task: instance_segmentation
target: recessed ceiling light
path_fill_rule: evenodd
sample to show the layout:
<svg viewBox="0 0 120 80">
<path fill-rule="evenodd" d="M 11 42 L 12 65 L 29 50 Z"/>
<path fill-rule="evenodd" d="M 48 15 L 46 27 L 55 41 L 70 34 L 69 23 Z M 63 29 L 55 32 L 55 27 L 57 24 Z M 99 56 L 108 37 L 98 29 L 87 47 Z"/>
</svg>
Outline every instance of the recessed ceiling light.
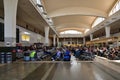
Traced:
<svg viewBox="0 0 120 80">
<path fill-rule="evenodd" d="M 31 34 L 28 32 L 24 32 L 24 34 Z"/>
</svg>

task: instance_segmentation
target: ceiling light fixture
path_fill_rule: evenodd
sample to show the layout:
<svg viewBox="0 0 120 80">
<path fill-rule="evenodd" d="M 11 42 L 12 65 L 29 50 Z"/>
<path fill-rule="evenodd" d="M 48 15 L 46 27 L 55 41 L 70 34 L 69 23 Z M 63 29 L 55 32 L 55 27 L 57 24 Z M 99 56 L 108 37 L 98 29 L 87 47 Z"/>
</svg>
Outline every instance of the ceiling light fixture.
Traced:
<svg viewBox="0 0 120 80">
<path fill-rule="evenodd" d="M 39 7 L 43 7 L 43 5 L 39 4 L 35 4 Z"/>
<path fill-rule="evenodd" d="M 28 32 L 24 32 L 24 34 L 31 34 Z"/>
<path fill-rule="evenodd" d="M 42 14 L 47 15 L 47 13 L 46 12 L 42 12 Z"/>
</svg>

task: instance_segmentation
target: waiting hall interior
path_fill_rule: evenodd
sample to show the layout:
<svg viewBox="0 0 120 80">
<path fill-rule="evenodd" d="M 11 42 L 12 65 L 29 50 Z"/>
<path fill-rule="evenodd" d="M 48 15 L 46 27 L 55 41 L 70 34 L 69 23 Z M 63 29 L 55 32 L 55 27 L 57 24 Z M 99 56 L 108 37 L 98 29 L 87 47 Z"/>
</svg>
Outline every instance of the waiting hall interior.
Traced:
<svg viewBox="0 0 120 80">
<path fill-rule="evenodd" d="M 0 80 L 120 80 L 120 0 L 0 0 Z"/>
</svg>

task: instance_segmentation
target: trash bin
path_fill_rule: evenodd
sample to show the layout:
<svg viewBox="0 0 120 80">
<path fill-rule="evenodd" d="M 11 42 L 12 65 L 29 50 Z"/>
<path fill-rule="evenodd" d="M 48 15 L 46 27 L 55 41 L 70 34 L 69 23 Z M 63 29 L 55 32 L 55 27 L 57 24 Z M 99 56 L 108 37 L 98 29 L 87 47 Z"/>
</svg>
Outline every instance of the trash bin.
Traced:
<svg viewBox="0 0 120 80">
<path fill-rule="evenodd" d="M 0 56 L 0 60 L 2 64 L 5 63 L 5 52 L 1 52 Z"/>
<path fill-rule="evenodd" d="M 24 61 L 30 61 L 30 59 L 29 52 L 25 52 L 24 55 Z"/>
<path fill-rule="evenodd" d="M 12 63 L 12 53 L 11 52 L 7 52 L 6 55 L 6 62 L 8 63 Z"/>
</svg>

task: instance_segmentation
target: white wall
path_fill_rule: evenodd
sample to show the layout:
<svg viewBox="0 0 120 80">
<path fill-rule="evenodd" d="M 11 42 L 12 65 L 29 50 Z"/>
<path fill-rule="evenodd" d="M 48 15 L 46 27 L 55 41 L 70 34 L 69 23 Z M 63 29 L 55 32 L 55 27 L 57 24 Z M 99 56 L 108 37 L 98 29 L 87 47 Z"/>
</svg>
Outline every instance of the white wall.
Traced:
<svg viewBox="0 0 120 80">
<path fill-rule="evenodd" d="M 33 32 L 23 28 L 19 26 L 16 27 L 19 28 L 20 34 L 20 41 L 19 39 L 20 43 L 22 43 L 24 46 L 28 46 L 34 43 L 39 43 L 37 42 L 44 43 L 44 39 L 45 40 L 43 36 L 39 34 Z M 30 41 L 22 41 L 22 37 L 21 39 L 22 35 L 22 34 L 26 34 L 23 32 L 28 32 L 30 34 L 28 34 L 30 37 Z"/>
<path fill-rule="evenodd" d="M 120 37 L 120 33 L 115 33 L 117 34 L 113 34 L 110 36 L 119 37 Z"/>
<path fill-rule="evenodd" d="M 17 26 L 15 27 L 19 28 L 20 32 L 20 36 L 19 34 L 20 38 L 19 39 L 21 40 L 19 40 L 21 44 L 22 42 L 23 46 L 28 46 L 34 43 L 40 42 L 41 43 L 45 43 L 45 39 L 44 36 L 41 35 L 26 29 L 19 26 Z M 31 33 L 29 34 L 30 36 L 30 41 L 22 41 L 21 37 L 22 33 L 23 35 L 25 31 L 26 32 Z M 4 46 L 4 42 L 0 42 L 0 46 Z M 0 22 L 3 23 L 4 23 L 4 20 L 0 18 Z M 52 42 L 49 38 L 49 40 L 51 46 Z"/>
</svg>

